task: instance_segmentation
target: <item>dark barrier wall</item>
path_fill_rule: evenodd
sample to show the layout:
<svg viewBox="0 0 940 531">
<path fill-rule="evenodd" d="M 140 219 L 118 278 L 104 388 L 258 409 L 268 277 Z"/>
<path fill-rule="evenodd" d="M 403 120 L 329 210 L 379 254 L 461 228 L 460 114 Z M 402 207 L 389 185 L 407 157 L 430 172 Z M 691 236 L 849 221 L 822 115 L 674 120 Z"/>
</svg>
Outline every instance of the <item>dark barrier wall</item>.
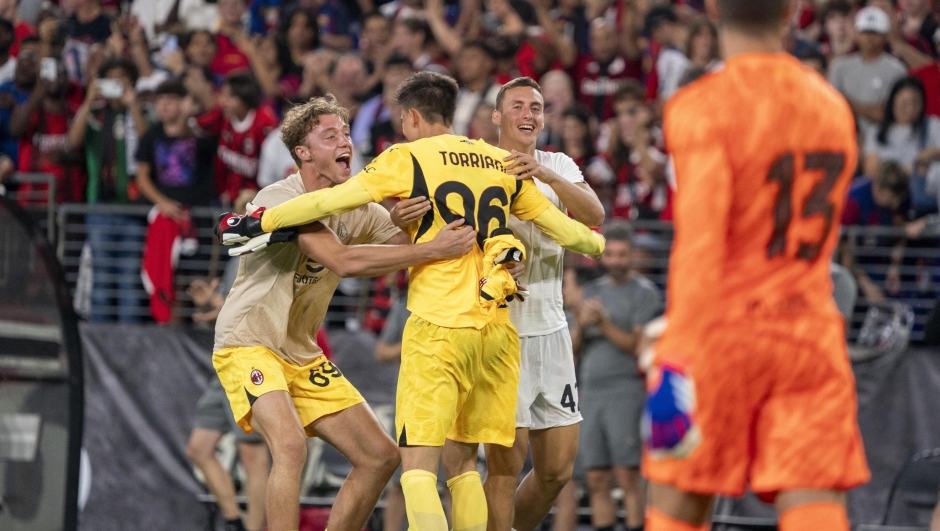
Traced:
<svg viewBox="0 0 940 531">
<path fill-rule="evenodd" d="M 80 518 L 80 529 L 87 531 L 125 531 L 130 528 L 199 531 L 206 529 L 208 518 L 207 508 L 195 499 L 204 490 L 185 457 L 185 445 L 194 420 L 194 406 L 211 376 L 211 332 L 153 326 L 108 325 L 83 325 L 81 332 L 85 355 L 86 405 L 85 446 L 91 461 L 91 492 Z M 914 350 L 904 354 L 888 355 L 855 364 L 860 404 L 860 423 L 873 476 L 873 482 L 850 493 L 850 515 L 854 524 L 876 524 L 881 522 L 890 488 L 898 472 L 915 452 L 940 446 L 940 352 Z M 372 359 L 374 340 L 366 333 L 332 332 L 331 337 L 338 365 L 388 423 L 395 382 L 395 367 L 378 366 Z M 316 446 L 304 475 L 305 485 L 337 486 L 341 467 L 335 468 L 337 456 Z M 718 511 L 735 516 L 772 516 L 772 512 L 757 502 L 722 503 Z M 920 517 L 902 506 L 893 512 L 892 523 L 915 523 Z"/>
</svg>

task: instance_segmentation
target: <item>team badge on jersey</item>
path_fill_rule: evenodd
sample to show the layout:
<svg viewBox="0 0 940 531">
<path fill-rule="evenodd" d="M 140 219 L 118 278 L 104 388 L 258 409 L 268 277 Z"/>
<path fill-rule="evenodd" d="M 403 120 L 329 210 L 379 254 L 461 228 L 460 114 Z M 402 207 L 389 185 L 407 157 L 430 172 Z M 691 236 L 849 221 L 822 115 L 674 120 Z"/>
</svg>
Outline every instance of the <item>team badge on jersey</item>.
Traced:
<svg viewBox="0 0 940 531">
<path fill-rule="evenodd" d="M 264 380 L 263 373 L 257 369 L 253 369 L 250 374 L 251 382 L 255 385 L 261 385 Z"/>
</svg>

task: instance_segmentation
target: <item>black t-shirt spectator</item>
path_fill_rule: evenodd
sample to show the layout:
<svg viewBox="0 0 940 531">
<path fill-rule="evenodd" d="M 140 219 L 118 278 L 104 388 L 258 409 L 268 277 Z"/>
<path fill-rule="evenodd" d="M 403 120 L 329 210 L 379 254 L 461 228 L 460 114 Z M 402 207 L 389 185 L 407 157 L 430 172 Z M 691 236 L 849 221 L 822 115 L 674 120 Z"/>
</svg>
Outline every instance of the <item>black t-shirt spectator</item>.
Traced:
<svg viewBox="0 0 940 531">
<path fill-rule="evenodd" d="M 211 139 L 191 137 L 169 137 L 164 131 L 162 124 L 156 124 L 149 129 L 141 139 L 137 153 L 137 161 L 150 165 L 150 175 L 155 187 L 165 196 L 186 206 L 209 206 L 214 195 L 213 163 L 217 143 Z"/>
<path fill-rule="evenodd" d="M 66 35 L 72 39 L 87 43 L 102 42 L 106 41 L 111 35 L 111 18 L 104 14 L 100 14 L 99 16 L 86 23 L 79 22 L 75 14 L 68 18 L 65 24 Z"/>
</svg>

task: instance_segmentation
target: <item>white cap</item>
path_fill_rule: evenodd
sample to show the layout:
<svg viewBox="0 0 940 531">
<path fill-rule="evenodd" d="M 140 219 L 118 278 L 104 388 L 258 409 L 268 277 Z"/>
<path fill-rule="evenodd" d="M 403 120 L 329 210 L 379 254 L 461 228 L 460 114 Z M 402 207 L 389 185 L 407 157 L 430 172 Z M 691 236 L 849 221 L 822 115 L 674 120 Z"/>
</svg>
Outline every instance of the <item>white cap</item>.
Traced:
<svg viewBox="0 0 940 531">
<path fill-rule="evenodd" d="M 872 32 L 882 34 L 888 34 L 890 30 L 890 22 L 887 14 L 881 9 L 877 7 L 869 6 L 858 11 L 855 22 L 856 29 L 859 33 L 866 32 Z"/>
</svg>

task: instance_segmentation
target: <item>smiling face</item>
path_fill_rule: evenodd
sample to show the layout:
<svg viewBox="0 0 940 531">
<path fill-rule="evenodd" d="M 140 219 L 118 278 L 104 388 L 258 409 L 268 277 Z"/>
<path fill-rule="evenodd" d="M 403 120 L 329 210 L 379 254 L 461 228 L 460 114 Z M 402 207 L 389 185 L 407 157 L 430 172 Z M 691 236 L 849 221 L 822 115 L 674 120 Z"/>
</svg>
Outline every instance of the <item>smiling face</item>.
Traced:
<svg viewBox="0 0 940 531">
<path fill-rule="evenodd" d="M 522 86 L 507 90 L 501 103 L 501 108 L 494 111 L 493 120 L 499 127 L 501 137 L 515 144 L 527 146 L 534 146 L 544 125 L 544 102 L 541 94 L 533 87 Z"/>
<path fill-rule="evenodd" d="M 295 154 L 306 164 L 311 164 L 321 176 L 333 184 L 340 184 L 348 180 L 351 176 L 351 170 L 352 144 L 350 138 L 350 130 L 348 124 L 339 116 L 331 114 L 319 116 L 319 123 L 307 134 L 305 145 L 295 147 Z"/>
</svg>

